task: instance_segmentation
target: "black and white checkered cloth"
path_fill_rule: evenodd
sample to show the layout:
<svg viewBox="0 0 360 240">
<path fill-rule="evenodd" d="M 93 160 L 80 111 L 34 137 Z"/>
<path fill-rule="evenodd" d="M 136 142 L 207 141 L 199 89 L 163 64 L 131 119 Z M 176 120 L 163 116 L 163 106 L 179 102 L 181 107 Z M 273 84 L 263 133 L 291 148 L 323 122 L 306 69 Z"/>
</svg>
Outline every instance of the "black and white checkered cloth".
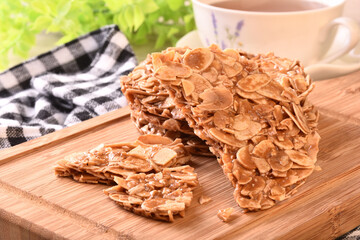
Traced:
<svg viewBox="0 0 360 240">
<path fill-rule="evenodd" d="M 119 76 L 129 73 L 137 64 L 134 54 L 126 38 L 115 25 L 107 26 L 83 36 L 53 50 L 14 67 L 0 74 L 0 148 L 7 148 L 38 137 L 122 107 L 126 105 L 126 100 L 120 90 Z"/>
</svg>

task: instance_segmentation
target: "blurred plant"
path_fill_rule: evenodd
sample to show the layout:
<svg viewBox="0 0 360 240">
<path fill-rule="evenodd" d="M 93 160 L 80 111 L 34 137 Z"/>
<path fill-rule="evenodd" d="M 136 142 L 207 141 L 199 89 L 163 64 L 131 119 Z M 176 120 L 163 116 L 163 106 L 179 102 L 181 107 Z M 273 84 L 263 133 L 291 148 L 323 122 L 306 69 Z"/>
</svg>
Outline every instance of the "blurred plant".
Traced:
<svg viewBox="0 0 360 240">
<path fill-rule="evenodd" d="M 8 66 L 8 55 L 11 51 L 16 55 L 27 58 L 29 51 L 35 43 L 36 35 L 41 32 L 52 33 L 62 33 L 62 38 L 58 41 L 58 45 L 64 43 L 81 35 L 105 25 L 110 24 L 117 24 L 122 32 L 126 35 L 132 45 L 142 45 L 151 41 L 155 41 L 154 49 L 160 49 L 166 44 L 175 44 L 178 39 L 188 32 L 195 28 L 193 14 L 190 0 L 0 0 L 0 69 Z"/>
</svg>

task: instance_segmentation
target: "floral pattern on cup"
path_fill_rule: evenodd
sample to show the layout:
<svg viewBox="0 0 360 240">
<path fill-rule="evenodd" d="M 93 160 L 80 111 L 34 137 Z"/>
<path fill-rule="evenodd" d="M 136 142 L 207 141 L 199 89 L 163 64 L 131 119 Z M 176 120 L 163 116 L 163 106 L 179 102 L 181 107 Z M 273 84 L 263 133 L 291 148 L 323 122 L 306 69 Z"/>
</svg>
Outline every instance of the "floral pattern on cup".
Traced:
<svg viewBox="0 0 360 240">
<path fill-rule="evenodd" d="M 242 20 L 238 21 L 233 32 L 231 31 L 229 26 L 225 26 L 226 35 L 226 39 L 221 39 L 223 40 L 219 41 L 218 36 L 218 22 L 214 13 L 215 12 L 211 12 L 211 15 L 213 30 L 215 37 L 216 43 L 221 46 L 222 50 L 223 49 L 230 47 L 235 48 L 241 46 L 241 43 L 237 40 L 240 36 L 240 32 L 244 24 L 244 20 Z M 206 39 L 207 44 L 209 45 L 209 41 L 210 40 Z"/>
</svg>

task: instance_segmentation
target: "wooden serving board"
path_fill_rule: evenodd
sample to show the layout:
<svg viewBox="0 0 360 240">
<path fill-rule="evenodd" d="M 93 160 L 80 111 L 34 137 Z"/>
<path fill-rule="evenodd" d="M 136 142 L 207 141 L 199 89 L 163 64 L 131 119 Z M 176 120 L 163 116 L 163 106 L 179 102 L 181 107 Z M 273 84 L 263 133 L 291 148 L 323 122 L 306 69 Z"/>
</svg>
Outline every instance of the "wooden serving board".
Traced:
<svg viewBox="0 0 360 240">
<path fill-rule="evenodd" d="M 312 102 L 319 107 L 321 114 L 319 129 L 321 138 L 318 162 L 323 171 L 314 172 L 293 197 L 268 210 L 264 211 L 244 214 L 236 204 L 232 195 L 233 190 L 214 158 L 193 157 L 191 165 L 196 168 L 201 186 L 195 192 L 194 200 L 185 217 L 177 219 L 174 223 L 166 223 L 140 217 L 124 210 L 101 192 L 107 186 L 77 183 L 69 178 L 55 178 L 52 167 L 57 160 L 74 151 L 84 151 L 101 143 L 136 140 L 138 133 L 129 118 L 129 108 L 121 109 L 2 151 L 0 158 L 0 239 L 161 239 L 323 239 L 334 238 L 360 225 L 360 71 L 347 76 L 317 83 L 315 90 L 311 95 Z M 222 222 L 216 217 L 217 210 L 233 206 L 236 211 L 233 221 L 227 223 Z M 203 194 L 210 196 L 213 201 L 201 206 L 197 200 Z"/>
</svg>

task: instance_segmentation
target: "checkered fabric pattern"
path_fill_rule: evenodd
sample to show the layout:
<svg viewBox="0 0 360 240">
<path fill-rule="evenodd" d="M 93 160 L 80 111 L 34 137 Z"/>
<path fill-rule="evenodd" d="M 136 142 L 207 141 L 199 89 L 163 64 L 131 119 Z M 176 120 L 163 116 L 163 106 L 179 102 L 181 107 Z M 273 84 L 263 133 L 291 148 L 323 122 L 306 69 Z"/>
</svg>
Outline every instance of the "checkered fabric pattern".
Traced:
<svg viewBox="0 0 360 240">
<path fill-rule="evenodd" d="M 55 49 L 14 67 L 0 74 L 0 148 L 7 148 L 69 126 L 122 107 L 126 105 L 126 100 L 120 89 L 119 76 L 128 74 L 137 64 L 134 54 L 126 38 L 115 25 L 107 26 L 83 36 Z"/>
<path fill-rule="evenodd" d="M 358 227 L 343 235 L 337 238 L 336 240 L 360 240 L 360 226 L 358 226 Z"/>
</svg>

